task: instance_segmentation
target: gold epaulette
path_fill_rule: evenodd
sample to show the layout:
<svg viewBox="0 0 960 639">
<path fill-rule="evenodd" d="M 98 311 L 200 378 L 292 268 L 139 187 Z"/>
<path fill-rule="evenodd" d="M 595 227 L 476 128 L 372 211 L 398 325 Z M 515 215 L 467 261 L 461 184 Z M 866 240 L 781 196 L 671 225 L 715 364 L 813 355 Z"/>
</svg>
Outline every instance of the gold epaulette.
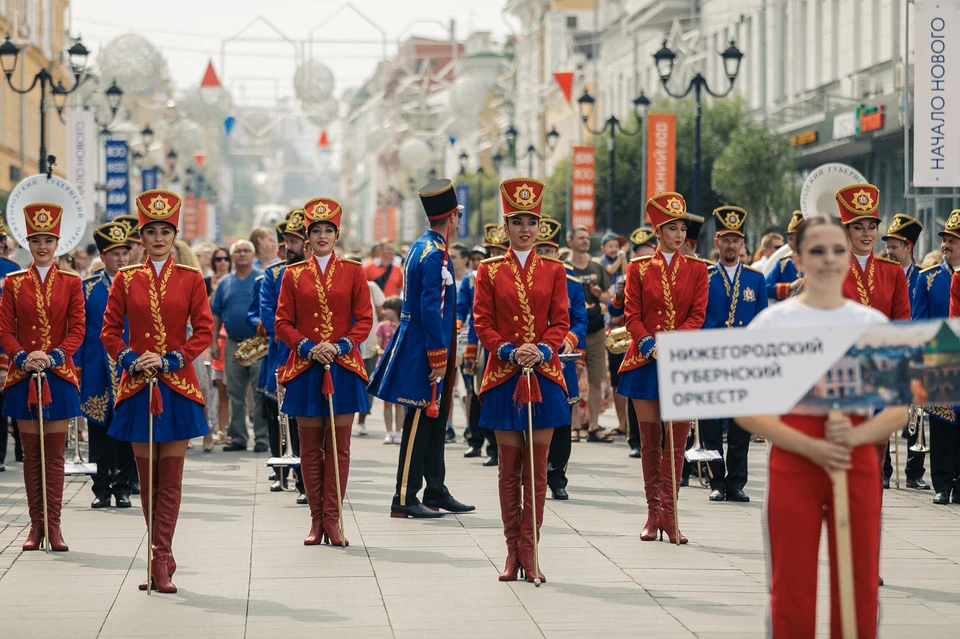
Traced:
<svg viewBox="0 0 960 639">
<path fill-rule="evenodd" d="M 94 268 L 92 269 L 91 273 L 97 273 L 101 271 L 105 268 L 103 264 L 99 264 Z"/>
<path fill-rule="evenodd" d="M 302 268 L 308 265 L 310 260 L 314 258 L 310 257 L 300 261 L 293 264 L 288 265 L 287 268 L 288 271 L 295 268 Z"/>
<path fill-rule="evenodd" d="M 285 266 L 286 266 L 285 262 L 281 262 L 268 267 L 268 271 L 269 269 L 275 277 L 279 271 Z"/>
<path fill-rule="evenodd" d="M 9 277 L 24 275 L 28 273 L 30 269 L 23 269 L 21 270 L 15 271 L 8 274 L 4 277 L 10 278 Z"/>
<path fill-rule="evenodd" d="M 353 264 L 358 266 L 362 266 L 362 263 L 358 261 L 352 259 L 344 258 L 340 258 L 341 262 Z"/>
<path fill-rule="evenodd" d="M 689 256 L 691 257 L 687 257 L 687 259 L 700 262 L 706 264 L 707 266 L 711 266 L 715 264 L 715 263 L 709 260 L 702 258 L 694 256 Z"/>
<path fill-rule="evenodd" d="M 567 279 L 575 283 L 581 283 L 581 279 L 575 276 L 568 273 L 567 272 L 566 277 Z"/>
<path fill-rule="evenodd" d="M 571 263 L 567 262 L 563 262 L 564 266 L 572 270 L 575 268 Z"/>
<path fill-rule="evenodd" d="M 266 276 L 263 274 L 259 274 L 255 279 L 255 281 L 259 281 L 263 279 Z"/>
<path fill-rule="evenodd" d="M 887 263 L 894 264 L 898 266 L 902 266 L 898 261 L 883 257 L 879 256 L 875 256 L 875 258 L 879 261 Z"/>
<path fill-rule="evenodd" d="M 749 270 L 759 274 L 763 275 L 763 272 L 760 270 L 748 265 L 743 265 L 744 270 Z"/>
<path fill-rule="evenodd" d="M 557 263 L 562 265 L 566 265 L 563 261 L 556 258 L 549 257 L 543 256 L 539 256 L 541 257 L 541 259 Z"/>
<path fill-rule="evenodd" d="M 778 263 L 782 263 L 786 261 L 791 260 L 792 262 L 793 257 L 791 256 L 781 257 Z"/>
<path fill-rule="evenodd" d="M 65 275 L 80 278 L 79 274 L 69 271 L 62 270 L 58 270 L 58 274 Z"/>
<path fill-rule="evenodd" d="M 82 279 L 82 282 L 88 282 L 97 279 L 101 278 L 100 277 L 99 273 L 97 274 L 88 276 L 88 277 Z"/>
<path fill-rule="evenodd" d="M 126 272 L 135 270 L 143 267 L 145 265 L 143 264 L 133 264 L 119 269 L 120 272 Z"/>
<path fill-rule="evenodd" d="M 654 256 L 650 255 L 645 255 L 647 256 L 641 256 L 636 258 L 632 258 L 630 262 L 638 262 L 650 259 Z"/>
<path fill-rule="evenodd" d="M 481 261 L 481 263 L 486 264 L 492 263 L 503 260 L 507 257 L 505 256 L 496 256 L 494 257 L 488 258 Z"/>
<path fill-rule="evenodd" d="M 923 274 L 940 268 L 940 264 L 937 264 L 937 265 L 925 268 L 925 269 L 920 270 L 920 274 Z"/>
<path fill-rule="evenodd" d="M 184 270 L 190 271 L 192 272 L 199 273 L 201 272 L 199 268 L 181 264 L 175 264 L 177 263 L 173 264 L 178 268 Z"/>
</svg>

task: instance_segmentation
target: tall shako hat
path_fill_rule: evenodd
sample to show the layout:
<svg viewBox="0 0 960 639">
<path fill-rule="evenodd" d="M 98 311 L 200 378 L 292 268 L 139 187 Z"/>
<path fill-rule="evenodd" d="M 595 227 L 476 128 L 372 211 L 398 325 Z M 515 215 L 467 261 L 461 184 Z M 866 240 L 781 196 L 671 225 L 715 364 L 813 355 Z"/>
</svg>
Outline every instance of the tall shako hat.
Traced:
<svg viewBox="0 0 960 639">
<path fill-rule="evenodd" d="M 57 204 L 46 202 L 39 202 L 26 205 L 23 210 L 26 224 L 27 238 L 39 235 L 50 235 L 59 239 L 62 220 L 63 208 Z"/>
<path fill-rule="evenodd" d="M 655 230 L 667 222 L 669 222 L 686 218 L 686 205 L 683 196 L 675 192 L 664 192 L 654 196 L 647 201 L 645 209 L 647 218 Z"/>
<path fill-rule="evenodd" d="M 656 238 L 655 231 L 649 227 L 643 226 L 634 230 L 628 239 L 634 249 L 647 243 L 656 244 Z"/>
<path fill-rule="evenodd" d="M 304 209 L 294 209 L 287 214 L 284 224 L 284 234 L 288 234 L 293 235 L 301 239 L 306 240 Z"/>
<path fill-rule="evenodd" d="M 519 177 L 515 178 L 509 178 L 501 182 L 500 187 L 504 218 L 522 214 L 527 214 L 540 218 L 543 193 L 545 187 L 544 183 L 533 178 Z"/>
<path fill-rule="evenodd" d="M 747 212 L 742 208 L 734 206 L 720 206 L 712 212 L 717 221 L 717 229 L 715 235 L 717 237 L 728 234 L 738 235 L 744 238 L 744 233 L 742 228 L 747 216 Z M 688 237 L 691 234 L 688 227 Z"/>
<path fill-rule="evenodd" d="M 171 224 L 174 228 L 178 228 L 179 217 L 181 208 L 181 198 L 176 194 L 167 190 L 156 189 L 143 192 L 136 198 L 138 213 L 138 231 L 151 222 L 165 222 Z"/>
<path fill-rule="evenodd" d="M 127 228 L 125 224 L 116 220 L 106 223 L 96 228 L 93 234 L 93 238 L 100 254 L 103 254 L 112 249 L 117 248 L 128 248 L 127 243 Z"/>
<path fill-rule="evenodd" d="M 871 184 L 852 184 L 844 187 L 837 191 L 835 196 L 837 201 L 842 224 L 846 225 L 865 218 L 879 220 L 878 210 L 879 204 L 879 189 Z"/>
<path fill-rule="evenodd" d="M 545 217 L 541 217 L 539 221 L 539 226 L 536 241 L 537 245 L 548 245 L 559 249 L 559 244 L 558 237 L 562 226 L 560 222 L 551 218 Z"/>
<path fill-rule="evenodd" d="M 332 198 L 323 197 L 319 197 L 310 200 L 304 205 L 303 210 L 304 222 L 308 232 L 316 223 L 325 222 L 332 224 L 339 232 L 342 213 L 342 209 L 340 203 Z"/>
<path fill-rule="evenodd" d="M 916 244 L 923 229 L 922 224 L 914 218 L 905 214 L 900 213 L 895 215 L 892 222 L 888 228 L 886 233 L 881 239 L 884 241 L 891 238 L 898 239 L 907 243 L 913 248 Z"/>
<path fill-rule="evenodd" d="M 939 236 L 942 237 L 951 236 L 956 238 L 960 238 L 960 209 L 954 209 L 951 213 L 946 222 L 943 231 L 939 232 Z"/>
<path fill-rule="evenodd" d="M 502 224 L 492 223 L 488 223 L 484 225 L 484 238 L 483 247 L 497 247 L 505 249 L 509 248 L 509 237 L 504 230 Z"/>
<path fill-rule="evenodd" d="M 451 179 L 440 179 L 429 183 L 423 186 L 417 191 L 427 217 L 430 222 L 436 222 L 444 219 L 454 214 L 458 209 L 458 203 L 455 189 Z"/>
<path fill-rule="evenodd" d="M 799 225 L 804 221 L 804 217 L 802 211 L 798 210 L 794 210 L 791 215 L 791 218 L 788 224 L 787 229 L 787 234 L 794 233 L 798 230 Z"/>
<path fill-rule="evenodd" d="M 704 218 L 700 216 L 689 213 L 683 216 L 687 223 L 687 232 L 685 242 L 696 243 L 704 222 Z"/>
<path fill-rule="evenodd" d="M 115 218 L 111 221 L 125 224 L 128 241 L 134 241 L 139 242 L 140 238 L 138 225 L 140 224 L 137 216 L 127 215 L 123 215 Z"/>
</svg>

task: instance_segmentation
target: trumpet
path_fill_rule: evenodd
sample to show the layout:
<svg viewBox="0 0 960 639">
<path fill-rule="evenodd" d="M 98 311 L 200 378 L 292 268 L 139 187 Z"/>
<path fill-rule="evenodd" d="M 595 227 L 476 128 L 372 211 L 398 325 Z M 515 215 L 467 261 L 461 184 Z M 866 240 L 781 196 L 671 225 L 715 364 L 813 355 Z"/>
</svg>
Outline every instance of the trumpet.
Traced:
<svg viewBox="0 0 960 639">
<path fill-rule="evenodd" d="M 282 451 L 281 457 L 271 457 L 263 464 L 267 467 L 299 467 L 300 463 L 300 458 L 294 455 L 291 441 L 289 416 L 280 410 L 278 419 L 280 428 L 279 429 L 280 447 Z M 278 409 L 282 409 L 285 391 L 284 387 L 279 383 L 279 373 L 275 373 L 277 380 L 277 387 Z"/>
<path fill-rule="evenodd" d="M 238 346 L 235 356 L 238 362 L 244 366 L 249 366 L 265 357 L 267 354 L 269 346 L 269 338 L 264 336 L 257 335 L 241 342 Z"/>
<path fill-rule="evenodd" d="M 605 341 L 605 345 L 608 351 L 613 354 L 619 354 L 624 353 L 628 350 L 631 340 L 631 336 L 626 327 L 619 327 L 612 330 L 608 333 Z"/>
<path fill-rule="evenodd" d="M 909 447 L 911 451 L 924 453 L 930 450 L 928 439 L 926 432 L 929 422 L 929 415 L 919 406 L 911 406 L 911 418 L 908 427 L 908 432 L 911 436 L 916 433 L 917 435 L 917 440 L 915 444 Z"/>
</svg>

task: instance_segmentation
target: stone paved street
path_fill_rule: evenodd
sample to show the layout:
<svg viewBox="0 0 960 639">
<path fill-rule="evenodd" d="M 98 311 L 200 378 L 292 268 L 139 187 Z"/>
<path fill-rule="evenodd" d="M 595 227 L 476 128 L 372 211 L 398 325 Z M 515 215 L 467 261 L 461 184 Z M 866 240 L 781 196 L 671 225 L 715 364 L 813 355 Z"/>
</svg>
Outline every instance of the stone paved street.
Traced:
<svg viewBox="0 0 960 639">
<path fill-rule="evenodd" d="M 478 507 L 477 513 L 430 522 L 388 518 L 398 447 L 383 445 L 380 418 L 370 417 L 370 437 L 355 437 L 348 496 L 344 505 L 348 550 L 301 545 L 308 528 L 307 507 L 294 504 L 295 493 L 270 494 L 263 454 L 189 451 L 185 472 L 183 505 L 175 545 L 179 594 L 147 596 L 136 588 L 145 575 L 145 530 L 137 498 L 131 510 L 91 510 L 89 480 L 68 480 L 62 526 L 71 551 L 63 554 L 19 551 L 28 524 L 20 464 L 11 463 L 0 477 L 0 638 L 208 637 L 287 638 L 334 636 L 339 638 L 516 637 L 660 637 L 763 637 L 766 594 L 761 521 L 764 445 L 752 446 L 749 504 L 711 504 L 701 487 L 684 488 L 681 497 L 681 526 L 692 543 L 684 547 L 638 541 L 645 513 L 639 460 L 628 459 L 624 444 L 575 444 L 569 472 L 571 501 L 547 501 L 540 561 L 548 582 L 538 589 L 526 583 L 498 583 L 505 553 L 497 499 L 496 470 L 462 458 L 463 444 L 447 446 L 448 485 L 455 496 Z M 960 635 L 960 506 L 933 507 L 930 491 L 889 490 L 885 493 L 880 636 L 931 639 Z M 820 630 L 826 631 L 825 565 L 821 560 Z"/>
</svg>

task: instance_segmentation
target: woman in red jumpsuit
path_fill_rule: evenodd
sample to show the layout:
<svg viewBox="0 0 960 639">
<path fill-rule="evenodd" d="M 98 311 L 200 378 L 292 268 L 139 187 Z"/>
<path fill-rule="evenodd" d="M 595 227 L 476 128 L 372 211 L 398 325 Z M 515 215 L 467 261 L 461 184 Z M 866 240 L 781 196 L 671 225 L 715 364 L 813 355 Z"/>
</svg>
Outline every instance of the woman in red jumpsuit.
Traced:
<svg viewBox="0 0 960 639">
<path fill-rule="evenodd" d="M 106 351 L 123 369 L 112 423 L 108 434 L 116 440 L 132 442 L 141 486 L 141 501 L 145 518 L 148 514 L 148 500 L 152 499 L 154 520 L 152 573 L 154 584 L 140 584 L 141 591 L 150 586 L 163 593 L 174 593 L 178 590 L 171 580 L 177 566 L 172 553 L 172 543 L 180 508 L 184 459 L 189 439 L 208 434 L 203 397 L 192 362 L 211 344 L 213 323 L 202 274 L 195 267 L 176 264 L 170 256 L 177 235 L 181 201 L 177 194 L 162 190 L 149 190 L 137 196 L 141 242 L 147 254 L 146 262 L 121 268 L 111 287 L 101 335 Z M 154 454 L 152 460 L 149 453 L 148 428 L 150 413 L 153 417 Z M 125 323 L 129 326 L 129 342 L 122 339 Z M 150 377 L 157 380 L 152 393 L 148 392 Z M 154 487 L 149 484 L 150 463 L 153 467 Z"/>
<path fill-rule="evenodd" d="M 824 416 L 796 413 L 779 416 L 740 417 L 737 421 L 746 429 L 765 438 L 771 444 L 767 490 L 765 495 L 766 535 L 769 551 L 770 625 L 773 637 L 811 638 L 815 637 L 818 554 L 823 520 L 827 518 L 831 588 L 831 637 L 841 637 L 833 517 L 833 492 L 829 472 L 836 470 L 847 471 L 857 625 L 860 638 L 876 637 L 878 613 L 878 575 L 880 540 L 880 493 L 875 489 L 881 478 L 873 446 L 901 428 L 907 419 L 907 407 L 891 407 L 870 418 L 850 414 L 832 422 Z M 798 326 L 832 326 L 889 322 L 884 313 L 844 298 L 844 281 L 850 269 L 850 249 L 845 229 L 836 218 L 820 216 L 806 220 L 798 229 L 796 243 L 797 266 L 805 275 L 803 290 L 796 296 L 763 311 L 750 323 L 749 330 L 789 329 Z"/>
<path fill-rule="evenodd" d="M 679 484 L 685 446 L 690 428 L 690 422 L 673 422 L 673 451 L 663 452 L 657 373 L 656 332 L 700 329 L 704 321 L 708 297 L 708 280 L 706 264 L 702 260 L 682 256 L 680 250 L 686 238 L 686 210 L 684 198 L 679 193 L 667 192 L 651 198 L 646 205 L 647 217 L 656 230 L 659 245 L 653 255 L 636 258 L 629 263 L 626 276 L 624 310 L 625 325 L 632 339 L 621 365 L 617 393 L 632 399 L 639 423 L 642 465 L 648 515 L 640 536 L 643 541 L 655 540 L 658 532 L 674 543 L 677 492 L 671 488 Z M 687 538 L 680 533 L 678 543 L 687 544 Z M 672 466 L 677 474 L 671 478 Z"/>
<path fill-rule="evenodd" d="M 367 411 L 369 406 L 366 390 L 367 374 L 358 346 L 367 339 L 372 327 L 372 307 L 368 284 L 359 262 L 338 257 L 334 249 L 339 233 L 342 210 L 339 203 L 329 198 L 316 198 L 304 205 L 304 220 L 313 257 L 286 268 L 282 279 L 275 324 L 276 335 L 292 349 L 287 361 L 278 368 L 278 381 L 285 389 L 282 412 L 296 418 L 299 427 L 301 470 L 311 515 L 311 527 L 303 545 L 317 545 L 325 541 L 335 546 L 350 545 L 340 534 L 337 490 L 330 412 L 327 393 L 332 383 L 333 407 L 341 501 L 346 491 L 349 469 L 352 425 L 356 414 Z"/>
<path fill-rule="evenodd" d="M 80 416 L 78 374 L 71 357 L 83 341 L 85 329 L 85 313 L 80 278 L 75 274 L 58 270 L 54 263 L 63 213 L 61 206 L 48 203 L 35 203 L 24 207 L 28 244 L 34 261 L 28 269 L 10 273 L 3 282 L 2 300 L 0 304 L 0 346 L 9 356 L 9 369 L 4 386 L 3 414 L 18 420 L 23 450 L 23 472 L 31 525 L 23 550 L 38 550 L 44 537 L 39 418 L 41 409 L 44 421 L 43 436 L 49 537 L 46 541 L 52 551 L 68 551 L 61 530 L 61 508 L 64 478 L 64 446 L 70 418 Z M 33 373 L 47 371 L 39 395 Z"/>
</svg>

